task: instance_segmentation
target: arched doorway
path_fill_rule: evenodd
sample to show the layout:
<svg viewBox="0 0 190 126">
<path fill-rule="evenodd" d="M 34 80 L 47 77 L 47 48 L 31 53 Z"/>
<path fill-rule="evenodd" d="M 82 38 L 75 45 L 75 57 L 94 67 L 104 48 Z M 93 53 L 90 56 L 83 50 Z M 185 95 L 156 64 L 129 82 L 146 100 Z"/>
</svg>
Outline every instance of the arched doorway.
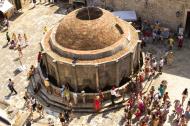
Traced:
<svg viewBox="0 0 190 126">
<path fill-rule="evenodd" d="M 73 3 L 74 10 L 75 9 L 83 7 L 86 7 L 87 5 L 87 1 L 85 0 L 74 0 Z"/>
<path fill-rule="evenodd" d="M 1 11 L 0 12 L 0 21 L 3 21 L 5 17 L 4 13 Z"/>
<path fill-rule="evenodd" d="M 185 34 L 189 39 L 190 37 L 190 11 L 187 11 L 186 25 L 185 30 Z"/>
</svg>

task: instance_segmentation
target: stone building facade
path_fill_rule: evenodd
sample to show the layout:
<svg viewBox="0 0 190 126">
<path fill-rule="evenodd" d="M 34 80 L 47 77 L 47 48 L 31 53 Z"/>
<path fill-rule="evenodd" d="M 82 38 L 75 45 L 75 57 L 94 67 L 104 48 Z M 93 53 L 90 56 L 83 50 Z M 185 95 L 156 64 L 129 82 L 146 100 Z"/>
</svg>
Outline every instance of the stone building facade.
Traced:
<svg viewBox="0 0 190 126">
<path fill-rule="evenodd" d="M 173 29 L 171 30 L 176 30 L 179 24 L 182 24 L 185 29 L 186 27 L 186 30 L 190 29 L 188 25 L 187 27 L 187 16 L 189 11 L 190 13 L 190 0 L 100 0 L 97 2 L 98 0 L 94 0 L 96 1 L 95 4 L 99 5 L 97 6 L 109 7 L 113 8 L 115 10 L 134 10 L 136 11 L 138 16 L 142 17 L 144 19 L 148 19 L 152 21 L 158 20 L 165 26 L 166 26 Z"/>
</svg>

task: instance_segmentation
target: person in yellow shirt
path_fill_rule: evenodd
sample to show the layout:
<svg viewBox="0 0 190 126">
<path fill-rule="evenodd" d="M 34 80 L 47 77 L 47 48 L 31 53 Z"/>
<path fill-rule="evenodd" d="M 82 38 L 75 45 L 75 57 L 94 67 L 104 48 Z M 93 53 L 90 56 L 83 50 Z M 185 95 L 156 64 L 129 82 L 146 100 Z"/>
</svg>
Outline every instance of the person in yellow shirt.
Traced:
<svg viewBox="0 0 190 126">
<path fill-rule="evenodd" d="M 169 50 L 172 50 L 174 45 L 174 40 L 171 36 L 168 41 L 169 43 Z"/>
<path fill-rule="evenodd" d="M 16 43 L 17 41 L 17 37 L 15 33 L 12 33 L 12 41 L 13 39 Z"/>
<path fill-rule="evenodd" d="M 47 31 L 47 26 L 44 26 L 43 30 L 43 34 L 45 34 Z"/>
<path fill-rule="evenodd" d="M 47 77 L 44 81 L 44 84 L 46 89 L 48 93 L 52 94 L 52 90 L 51 86 L 49 82 L 49 79 Z"/>
<path fill-rule="evenodd" d="M 65 96 L 67 101 L 69 102 L 70 100 L 70 92 L 67 88 L 64 90 L 64 94 Z"/>
</svg>

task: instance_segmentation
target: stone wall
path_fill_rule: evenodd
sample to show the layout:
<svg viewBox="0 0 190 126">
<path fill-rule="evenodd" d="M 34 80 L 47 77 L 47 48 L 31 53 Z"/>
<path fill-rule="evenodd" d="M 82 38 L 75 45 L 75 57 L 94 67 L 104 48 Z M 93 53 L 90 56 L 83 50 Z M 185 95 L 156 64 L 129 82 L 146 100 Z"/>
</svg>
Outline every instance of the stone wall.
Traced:
<svg viewBox="0 0 190 126">
<path fill-rule="evenodd" d="M 124 56 L 116 61 L 112 61 L 103 63 L 96 66 L 94 65 L 77 65 L 73 66 L 73 65 L 58 61 L 54 61 L 51 56 L 45 55 L 43 57 L 43 62 L 45 63 L 47 71 L 48 74 L 56 79 L 57 84 L 54 85 L 61 87 L 62 84 L 69 83 L 69 84 L 75 91 L 78 90 L 80 91 L 87 87 L 95 91 L 99 88 L 102 89 L 106 87 L 107 86 L 111 87 L 113 85 L 119 86 L 119 84 L 123 78 L 129 77 L 131 75 L 133 67 L 136 68 L 137 66 L 138 57 L 136 54 L 139 52 L 135 52 L 132 56 L 132 53 L 129 53 Z M 98 88 L 97 85 L 97 77 L 95 76 L 98 76 Z M 137 47 L 136 47 L 134 51 L 136 51 Z"/>
<path fill-rule="evenodd" d="M 185 27 L 186 12 L 189 8 L 190 10 L 190 0 L 147 0 L 147 3 L 146 0 L 105 0 L 106 3 L 103 4 L 104 6 L 113 8 L 115 10 L 134 10 L 136 11 L 138 16 L 140 16 L 144 19 L 148 19 L 152 21 L 159 20 L 165 26 L 167 26 L 175 30 L 180 23 L 182 23 Z M 182 12 L 181 13 L 179 17 L 176 16 L 176 12 L 178 11 Z M 100 1 L 102 0 L 98 0 Z"/>
</svg>

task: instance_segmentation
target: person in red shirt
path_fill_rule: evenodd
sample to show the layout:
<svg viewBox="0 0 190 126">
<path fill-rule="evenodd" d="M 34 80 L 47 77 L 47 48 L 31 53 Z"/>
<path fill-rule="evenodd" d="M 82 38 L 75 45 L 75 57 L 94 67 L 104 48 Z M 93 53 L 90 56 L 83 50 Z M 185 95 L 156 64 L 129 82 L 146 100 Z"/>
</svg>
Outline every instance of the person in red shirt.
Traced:
<svg viewBox="0 0 190 126">
<path fill-rule="evenodd" d="M 96 112 L 98 112 L 99 111 L 101 107 L 100 103 L 100 99 L 99 96 L 96 96 L 94 100 L 94 107 Z"/>
<path fill-rule="evenodd" d="M 137 120 L 139 120 L 141 116 L 141 112 L 138 108 L 135 113 L 135 116 Z"/>
<path fill-rule="evenodd" d="M 40 62 L 42 57 L 41 50 L 38 54 L 37 60 L 39 64 Z"/>
<path fill-rule="evenodd" d="M 184 41 L 183 36 L 184 35 L 179 35 L 178 38 L 178 48 L 182 48 L 183 44 L 183 39 Z"/>
</svg>

